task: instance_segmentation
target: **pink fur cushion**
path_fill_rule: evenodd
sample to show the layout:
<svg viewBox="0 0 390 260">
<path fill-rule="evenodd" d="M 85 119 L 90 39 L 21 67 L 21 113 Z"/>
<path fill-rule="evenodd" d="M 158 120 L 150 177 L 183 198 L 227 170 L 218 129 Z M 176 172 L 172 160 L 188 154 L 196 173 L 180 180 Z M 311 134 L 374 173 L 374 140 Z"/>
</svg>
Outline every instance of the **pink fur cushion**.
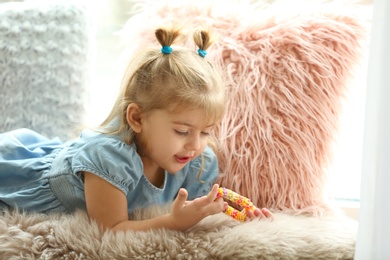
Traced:
<svg viewBox="0 0 390 260">
<path fill-rule="evenodd" d="M 220 140 L 220 184 L 250 198 L 257 206 L 303 213 L 320 214 L 329 207 L 325 195 L 326 181 L 326 169 L 331 158 L 331 145 L 337 129 L 342 98 L 346 91 L 347 81 L 359 56 L 359 42 L 363 37 L 364 31 L 359 19 L 347 12 L 337 14 L 329 3 L 305 8 L 306 12 L 295 12 L 283 6 L 292 12 L 281 14 L 275 6 L 257 6 L 244 2 L 238 2 L 225 12 L 212 3 L 188 4 L 184 7 L 160 1 L 156 4 L 143 6 L 142 11 L 130 19 L 124 31 L 128 33 L 138 26 L 138 38 L 131 37 L 132 46 L 141 46 L 152 39 L 146 35 L 152 34 L 152 28 L 171 20 L 190 20 L 192 24 L 205 23 L 211 25 L 219 37 L 218 43 L 210 50 L 207 58 L 216 62 L 226 73 L 228 97 L 227 113 L 217 128 L 215 133 Z M 301 6 L 294 5 L 294 10 L 299 10 Z M 245 10 L 245 12 L 234 12 L 234 10 Z M 336 10 L 349 10 L 345 7 Z M 138 44 L 133 41 L 139 39 Z"/>
</svg>

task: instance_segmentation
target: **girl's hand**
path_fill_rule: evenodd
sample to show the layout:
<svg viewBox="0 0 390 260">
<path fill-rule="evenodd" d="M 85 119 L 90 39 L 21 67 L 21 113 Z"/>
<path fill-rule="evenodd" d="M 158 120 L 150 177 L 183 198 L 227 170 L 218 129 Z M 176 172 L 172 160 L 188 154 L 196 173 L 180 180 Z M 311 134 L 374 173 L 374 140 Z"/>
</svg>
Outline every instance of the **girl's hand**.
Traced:
<svg viewBox="0 0 390 260">
<path fill-rule="evenodd" d="M 253 211 L 248 211 L 247 214 L 247 220 L 250 220 L 248 221 L 258 218 L 263 219 L 267 218 L 268 219 L 273 219 L 274 217 L 274 216 L 267 208 L 263 208 L 261 209 L 257 208 Z"/>
<path fill-rule="evenodd" d="M 178 195 L 173 204 L 172 212 L 169 216 L 171 221 L 172 226 L 177 230 L 185 230 L 193 226 L 206 217 L 210 215 L 216 214 L 221 212 L 227 207 L 227 203 L 221 198 L 215 199 L 218 192 L 218 186 L 216 183 L 212 188 L 208 195 L 198 198 L 191 201 L 187 201 L 188 193 L 184 188 L 179 190 Z"/>
</svg>

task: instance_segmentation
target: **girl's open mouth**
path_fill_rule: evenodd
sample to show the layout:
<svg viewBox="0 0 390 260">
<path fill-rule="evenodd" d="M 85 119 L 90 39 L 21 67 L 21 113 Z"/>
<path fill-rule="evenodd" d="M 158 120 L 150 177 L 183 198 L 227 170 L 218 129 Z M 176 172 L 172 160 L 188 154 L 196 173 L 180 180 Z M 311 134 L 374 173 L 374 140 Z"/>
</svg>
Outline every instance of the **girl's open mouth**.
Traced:
<svg viewBox="0 0 390 260">
<path fill-rule="evenodd" d="M 176 161 L 180 163 L 184 163 L 183 164 L 188 162 L 190 159 L 190 157 L 185 157 L 175 156 Z"/>
</svg>

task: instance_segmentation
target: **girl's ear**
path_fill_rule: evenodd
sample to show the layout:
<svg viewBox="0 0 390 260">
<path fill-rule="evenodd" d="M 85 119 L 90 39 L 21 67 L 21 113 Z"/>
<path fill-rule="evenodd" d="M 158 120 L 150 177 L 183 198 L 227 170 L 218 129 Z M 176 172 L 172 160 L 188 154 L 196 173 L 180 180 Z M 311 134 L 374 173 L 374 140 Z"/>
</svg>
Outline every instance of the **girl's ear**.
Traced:
<svg viewBox="0 0 390 260">
<path fill-rule="evenodd" d="M 130 103 L 127 108 L 127 113 L 126 115 L 127 121 L 130 126 L 134 132 L 138 134 L 141 133 L 142 128 L 141 119 L 141 112 L 142 112 L 139 106 L 135 103 Z"/>
</svg>

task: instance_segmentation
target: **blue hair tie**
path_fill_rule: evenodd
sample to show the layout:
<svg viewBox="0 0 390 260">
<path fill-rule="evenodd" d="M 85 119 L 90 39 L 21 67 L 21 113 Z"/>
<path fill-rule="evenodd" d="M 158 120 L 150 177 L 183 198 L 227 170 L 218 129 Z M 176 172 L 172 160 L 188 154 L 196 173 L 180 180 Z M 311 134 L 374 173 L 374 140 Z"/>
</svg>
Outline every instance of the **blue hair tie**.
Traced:
<svg viewBox="0 0 390 260">
<path fill-rule="evenodd" d="M 204 58 L 207 54 L 207 51 L 202 49 L 198 49 L 198 53 L 200 56 Z"/>
<path fill-rule="evenodd" d="M 170 54 L 172 52 L 172 48 L 169 46 L 164 46 L 161 48 L 161 52 L 165 54 Z"/>
</svg>

